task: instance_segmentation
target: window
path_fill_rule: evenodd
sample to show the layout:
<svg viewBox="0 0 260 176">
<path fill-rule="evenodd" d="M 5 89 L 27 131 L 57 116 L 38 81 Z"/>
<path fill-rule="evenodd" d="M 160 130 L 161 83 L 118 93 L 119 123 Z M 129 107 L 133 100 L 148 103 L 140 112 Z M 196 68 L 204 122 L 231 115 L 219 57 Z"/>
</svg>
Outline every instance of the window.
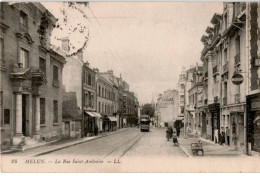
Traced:
<svg viewBox="0 0 260 176">
<path fill-rule="evenodd" d="M 100 112 L 100 108 L 102 107 L 100 107 L 101 105 L 100 101 L 98 104 L 98 112 Z"/>
<path fill-rule="evenodd" d="M 4 92 L 0 91 L 0 126 L 4 125 L 3 124 L 3 93 Z"/>
<path fill-rule="evenodd" d="M 227 16 L 227 12 L 224 16 L 225 29 L 227 29 L 227 25 L 228 21 Z"/>
<path fill-rule="evenodd" d="M 45 98 L 40 98 L 40 124 L 45 124 Z"/>
<path fill-rule="evenodd" d="M 91 74 L 88 74 L 88 85 L 91 86 Z"/>
<path fill-rule="evenodd" d="M 53 121 L 54 123 L 58 123 L 58 101 L 57 100 L 53 100 L 53 113 L 54 117 L 53 115 Z"/>
<path fill-rule="evenodd" d="M 39 68 L 46 76 L 46 60 L 42 58 L 39 58 Z"/>
<path fill-rule="evenodd" d="M 4 109 L 4 124 L 10 124 L 10 109 Z"/>
<path fill-rule="evenodd" d="M 88 91 L 89 98 L 88 96 L 89 100 L 88 98 L 88 107 L 92 107 L 92 102 L 91 98 L 92 96 L 90 91 Z"/>
<path fill-rule="evenodd" d="M 102 102 L 102 114 L 104 111 L 104 104 Z"/>
<path fill-rule="evenodd" d="M 101 87 L 99 85 L 99 90 L 98 94 L 100 97 L 101 93 Z"/>
<path fill-rule="evenodd" d="M 92 76 L 92 87 L 95 87 L 95 78 L 96 77 Z"/>
<path fill-rule="evenodd" d="M 91 98 L 91 107 L 94 108 L 94 95 L 92 93 Z"/>
<path fill-rule="evenodd" d="M 20 15 L 20 28 L 23 30 L 27 30 L 28 28 L 28 19 L 27 15 L 23 12 L 21 10 Z"/>
<path fill-rule="evenodd" d="M 224 63 L 227 63 L 227 49 L 225 49 L 224 52 Z"/>
<path fill-rule="evenodd" d="M 87 71 L 85 69 L 85 76 L 84 83 L 87 84 Z"/>
<path fill-rule="evenodd" d="M 88 93 L 85 93 L 85 107 L 87 107 L 88 103 Z"/>
<path fill-rule="evenodd" d="M 58 82 L 59 81 L 58 78 L 58 67 L 54 65 L 53 68 L 53 80 Z"/>
<path fill-rule="evenodd" d="M 104 88 L 102 86 L 102 97 L 104 97 Z"/>
<path fill-rule="evenodd" d="M 29 64 L 29 52 L 26 50 L 22 48 L 21 47 L 20 54 L 20 63 L 23 65 L 20 67 L 24 68 L 28 68 Z"/>
</svg>

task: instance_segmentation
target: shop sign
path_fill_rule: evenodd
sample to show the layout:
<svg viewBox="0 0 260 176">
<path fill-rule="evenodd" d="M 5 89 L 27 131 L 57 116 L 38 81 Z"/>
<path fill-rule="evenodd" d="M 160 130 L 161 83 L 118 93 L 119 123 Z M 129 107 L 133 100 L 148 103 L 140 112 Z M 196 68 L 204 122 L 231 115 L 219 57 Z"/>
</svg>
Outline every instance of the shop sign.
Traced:
<svg viewBox="0 0 260 176">
<path fill-rule="evenodd" d="M 244 107 L 242 106 L 237 106 L 235 107 L 231 107 L 229 108 L 230 112 L 244 112 Z"/>
<path fill-rule="evenodd" d="M 242 84 L 243 80 L 243 76 L 242 75 L 237 73 L 238 74 L 234 74 L 231 79 L 232 83 L 236 85 L 238 85 Z"/>
<path fill-rule="evenodd" d="M 260 109 L 260 102 L 258 101 L 254 102 L 252 102 L 251 105 L 251 109 Z"/>
</svg>

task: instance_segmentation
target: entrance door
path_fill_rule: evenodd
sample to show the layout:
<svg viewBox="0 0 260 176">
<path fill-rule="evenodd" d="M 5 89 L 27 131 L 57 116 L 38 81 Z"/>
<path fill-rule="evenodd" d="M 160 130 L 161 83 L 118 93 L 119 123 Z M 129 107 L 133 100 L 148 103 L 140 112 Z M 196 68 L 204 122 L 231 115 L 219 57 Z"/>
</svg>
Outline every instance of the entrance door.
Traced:
<svg viewBox="0 0 260 176">
<path fill-rule="evenodd" d="M 26 95 L 23 94 L 22 97 L 22 132 L 24 136 L 28 135 L 26 133 L 26 126 L 27 112 L 27 108 Z"/>
<path fill-rule="evenodd" d="M 65 137 L 70 137 L 70 123 L 69 122 L 65 122 Z"/>
</svg>

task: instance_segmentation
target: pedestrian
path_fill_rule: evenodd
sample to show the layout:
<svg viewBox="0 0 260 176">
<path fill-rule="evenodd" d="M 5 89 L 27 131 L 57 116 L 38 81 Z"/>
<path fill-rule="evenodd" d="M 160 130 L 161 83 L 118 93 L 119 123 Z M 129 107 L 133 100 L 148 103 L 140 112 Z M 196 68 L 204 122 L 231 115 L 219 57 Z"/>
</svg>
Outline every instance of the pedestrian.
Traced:
<svg viewBox="0 0 260 176">
<path fill-rule="evenodd" d="M 95 136 L 99 135 L 98 134 L 98 127 L 99 126 L 95 125 L 94 132 Z"/>
<path fill-rule="evenodd" d="M 229 144 L 230 146 L 230 131 L 228 127 L 226 127 L 226 134 L 227 142 L 226 140 L 228 146 Z"/>
<path fill-rule="evenodd" d="M 174 145 L 177 144 L 178 144 L 177 134 L 176 133 L 178 132 L 174 131 L 173 134 L 173 141 Z"/>
<path fill-rule="evenodd" d="M 221 127 L 221 131 L 220 134 L 221 138 L 220 141 L 221 139 L 220 144 L 222 144 L 220 145 L 225 144 L 225 134 L 224 127 Z"/>
<path fill-rule="evenodd" d="M 180 128 L 178 127 L 176 129 L 178 139 L 180 135 Z"/>
<path fill-rule="evenodd" d="M 167 141 L 169 141 L 170 137 L 170 133 L 171 133 L 170 127 L 167 127 L 166 134 Z"/>
<path fill-rule="evenodd" d="M 215 143 L 219 143 L 219 139 L 217 126 L 216 128 L 215 126 L 214 133 L 214 141 Z"/>
<path fill-rule="evenodd" d="M 170 138 L 172 138 L 173 133 L 173 129 L 170 125 Z"/>
</svg>

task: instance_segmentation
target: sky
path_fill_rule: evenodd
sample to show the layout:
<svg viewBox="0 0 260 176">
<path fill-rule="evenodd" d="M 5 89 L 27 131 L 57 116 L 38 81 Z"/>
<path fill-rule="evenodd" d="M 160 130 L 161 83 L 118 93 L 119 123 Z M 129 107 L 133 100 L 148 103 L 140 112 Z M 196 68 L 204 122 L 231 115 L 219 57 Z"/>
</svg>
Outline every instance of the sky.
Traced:
<svg viewBox="0 0 260 176">
<path fill-rule="evenodd" d="M 87 47 L 84 51 L 84 60 L 89 62 L 92 68 L 98 67 L 101 72 L 109 70 L 113 70 L 116 76 L 122 75 L 122 77 L 130 86 L 130 90 L 136 93 L 141 104 L 150 103 L 152 99 L 156 100 L 158 93 L 162 93 L 169 89 L 177 89 L 177 82 L 183 66 L 187 68 L 197 63 L 201 64 L 200 58 L 200 54 L 203 48 L 203 45 L 200 40 L 205 33 L 207 26 L 211 26 L 210 20 L 215 13 L 222 13 L 224 5 L 220 2 L 90 2 L 89 6 L 83 9 L 88 18 L 87 20 L 76 15 L 72 15 L 72 22 L 79 21 L 86 25 L 89 32 L 89 38 Z M 59 18 L 60 14 L 58 7 L 62 6 L 60 2 L 42 3 L 55 17 Z M 52 36 L 61 35 L 61 31 L 54 31 Z M 83 37 L 73 35 L 72 39 L 76 40 Z M 59 46 L 60 42 L 55 41 L 54 44 Z M 68 33 L 62 33 L 64 37 Z"/>
</svg>

